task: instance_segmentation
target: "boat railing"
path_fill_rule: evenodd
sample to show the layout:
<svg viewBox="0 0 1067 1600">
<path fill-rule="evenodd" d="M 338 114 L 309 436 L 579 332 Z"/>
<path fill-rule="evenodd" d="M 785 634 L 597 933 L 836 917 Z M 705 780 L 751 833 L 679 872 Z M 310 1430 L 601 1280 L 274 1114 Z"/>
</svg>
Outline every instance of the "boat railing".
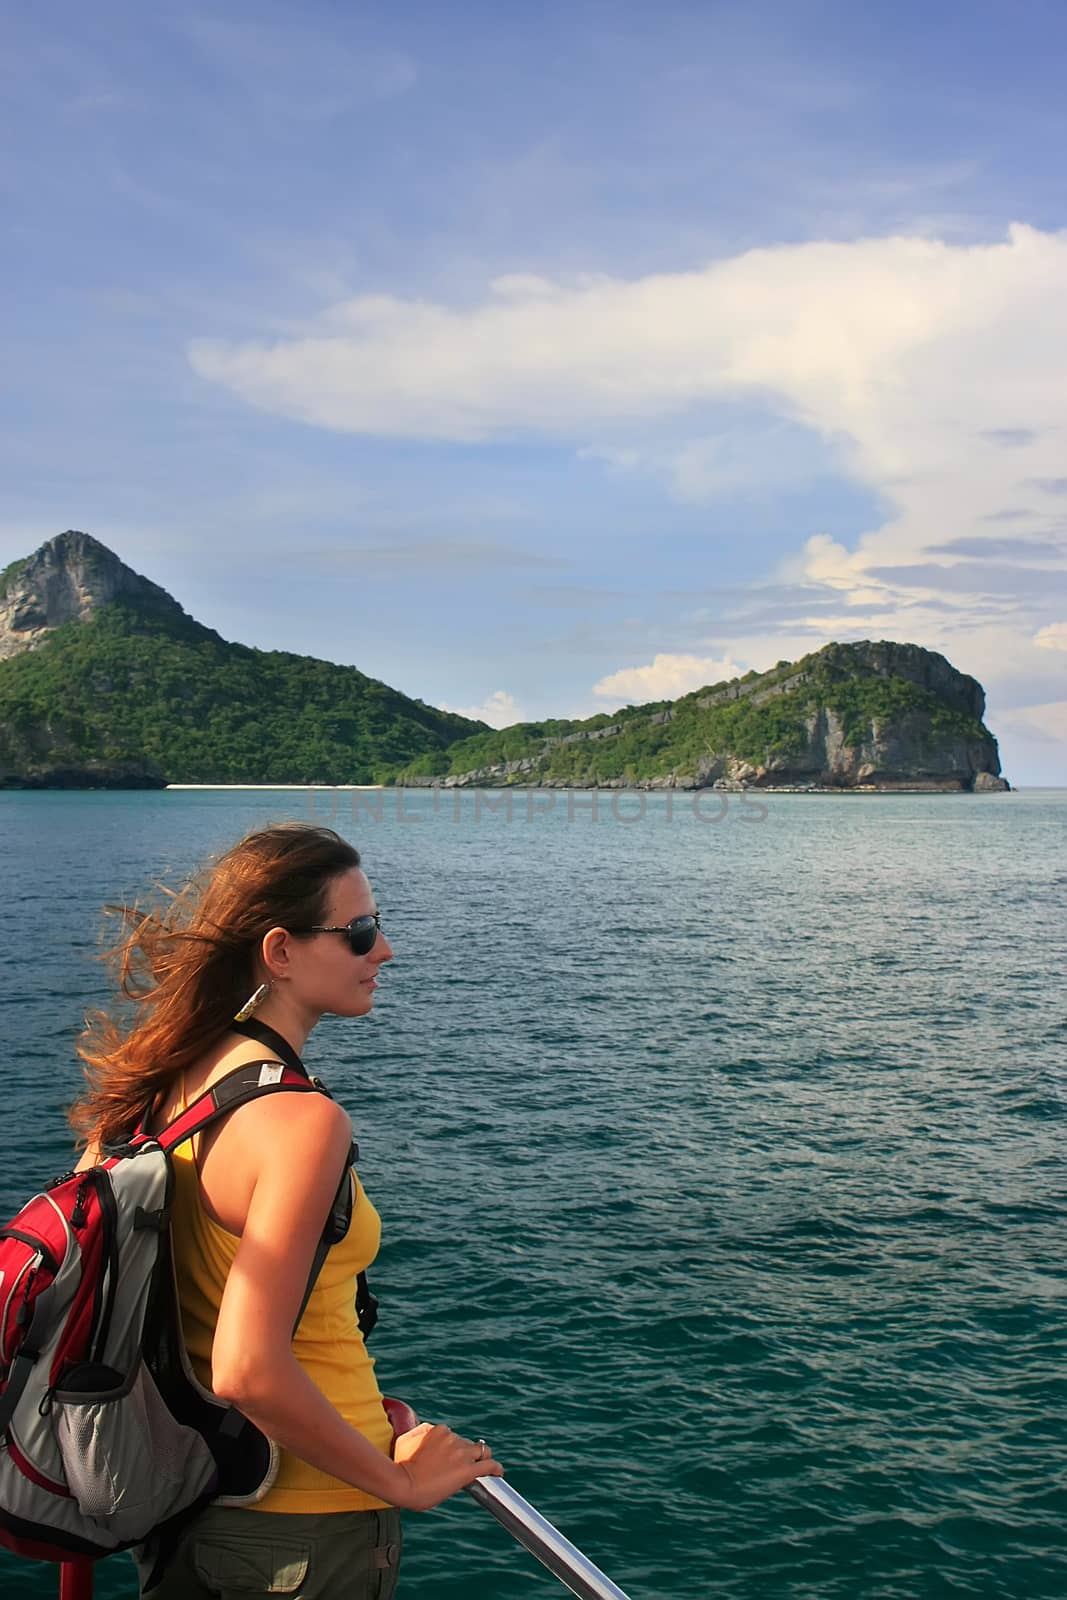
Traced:
<svg viewBox="0 0 1067 1600">
<path fill-rule="evenodd" d="M 494 1516 L 506 1530 L 581 1600 L 628 1600 L 626 1594 L 550 1522 L 502 1478 L 486 1476 L 476 1480 L 465 1490 L 475 1501 Z"/>
</svg>

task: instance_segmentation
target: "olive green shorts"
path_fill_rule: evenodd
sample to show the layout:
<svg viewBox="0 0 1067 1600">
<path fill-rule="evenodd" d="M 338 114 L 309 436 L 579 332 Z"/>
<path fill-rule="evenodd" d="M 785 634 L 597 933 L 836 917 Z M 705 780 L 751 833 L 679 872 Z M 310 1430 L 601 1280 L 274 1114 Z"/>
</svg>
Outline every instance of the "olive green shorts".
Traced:
<svg viewBox="0 0 1067 1600">
<path fill-rule="evenodd" d="M 165 1565 L 161 1578 L 149 1589 L 143 1588 L 151 1570 L 146 1559 L 136 1555 L 143 1593 L 150 1600 L 253 1600 L 257 1597 L 288 1596 L 292 1600 L 390 1600 L 396 1587 L 401 1545 L 400 1517 L 396 1509 L 315 1514 L 263 1513 L 224 1507 L 209 1507 L 187 1527 Z"/>
</svg>

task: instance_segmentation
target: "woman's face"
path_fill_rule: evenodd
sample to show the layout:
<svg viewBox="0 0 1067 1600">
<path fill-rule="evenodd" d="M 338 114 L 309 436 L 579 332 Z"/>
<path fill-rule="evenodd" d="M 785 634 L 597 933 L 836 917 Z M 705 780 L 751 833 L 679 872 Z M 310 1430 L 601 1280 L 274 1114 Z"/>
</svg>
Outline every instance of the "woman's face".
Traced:
<svg viewBox="0 0 1067 1600">
<path fill-rule="evenodd" d="M 323 931 L 291 942 L 292 977 L 300 1000 L 313 1011 L 344 1016 L 361 1015 L 371 1011 L 379 966 L 393 958 L 391 946 L 380 931 L 372 949 L 365 955 L 355 955 L 345 934 Z M 353 868 L 330 881 L 322 923 L 331 928 L 342 928 L 357 918 L 376 913 L 377 907 L 371 887 L 362 869 Z"/>
</svg>

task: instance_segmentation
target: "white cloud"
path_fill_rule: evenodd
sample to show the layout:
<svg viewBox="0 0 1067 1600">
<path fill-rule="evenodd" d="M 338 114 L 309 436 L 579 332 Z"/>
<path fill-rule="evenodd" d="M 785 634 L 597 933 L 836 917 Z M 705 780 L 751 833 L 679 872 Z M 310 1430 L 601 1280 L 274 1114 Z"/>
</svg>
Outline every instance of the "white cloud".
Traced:
<svg viewBox="0 0 1067 1600">
<path fill-rule="evenodd" d="M 847 594 L 862 583 L 862 558 L 851 552 L 844 546 L 826 535 L 816 533 L 806 541 L 800 556 L 781 563 L 778 576 L 784 581 L 809 582 Z"/>
<path fill-rule="evenodd" d="M 1034 644 L 1041 648 L 1052 650 L 1067 651 L 1067 622 L 1055 622 L 1047 625 L 1038 630 L 1033 639 Z"/>
<path fill-rule="evenodd" d="M 564 436 L 587 434 L 612 423 L 675 415 L 710 399 L 767 397 L 773 408 L 826 434 L 851 437 L 859 470 L 883 483 L 941 466 L 946 437 L 955 439 L 955 455 L 982 459 L 979 435 L 987 432 L 986 453 L 1015 469 L 1043 437 L 1008 453 L 997 446 L 996 433 L 1039 434 L 1064 422 L 1062 372 L 1067 314 L 1061 287 L 1067 266 L 1067 236 L 1015 225 L 1005 242 L 964 248 L 918 237 L 813 243 L 755 250 L 696 271 L 653 275 L 633 282 L 599 279 L 569 287 L 521 274 L 499 280 L 485 304 L 464 310 L 377 294 L 350 301 L 308 336 L 267 344 L 200 341 L 190 350 L 195 369 L 263 407 L 342 431 L 482 440 L 526 429 Z M 1052 464 L 1028 467 L 1031 479 L 1056 474 Z"/>
<path fill-rule="evenodd" d="M 1067 235 L 1016 224 L 1000 242 L 956 245 L 928 237 L 894 237 L 761 248 L 690 272 L 662 273 L 629 282 L 600 278 L 554 283 L 517 274 L 495 282 L 481 304 L 462 308 L 386 296 L 364 297 L 337 306 L 303 335 L 267 342 L 200 341 L 189 352 L 196 371 L 266 410 L 337 431 L 490 443 L 520 435 L 556 438 L 621 472 L 650 471 L 687 500 L 749 493 L 804 475 L 804 438 L 819 466 L 861 482 L 886 507 L 880 522 L 848 546 L 815 528 L 797 528 L 797 551 L 762 581 L 804 587 L 813 604 L 775 636 L 720 613 L 715 640 L 758 667 L 837 637 L 899 638 L 927 645 L 989 685 L 1010 686 L 1014 704 L 1056 704 L 1061 602 L 1067 562 L 1062 536 L 1067 444 Z M 603 680 L 605 696 L 659 698 L 693 686 L 665 657 Z M 1045 546 L 1047 582 L 1035 585 L 1032 552 Z M 998 570 L 982 571 L 985 542 Z M 1013 572 L 1011 536 L 1022 546 Z"/>
<path fill-rule="evenodd" d="M 440 709 L 473 719 L 483 721 L 495 728 L 503 728 L 525 719 L 523 713 L 511 694 L 507 691 L 500 689 L 490 693 L 482 704 L 471 706 L 442 705 Z"/>
<path fill-rule="evenodd" d="M 620 670 L 601 679 L 593 687 L 593 693 L 602 698 L 611 699 L 616 705 L 624 703 L 637 704 L 664 699 L 671 699 L 707 685 L 740 676 L 748 669 L 729 658 L 703 657 L 691 654 L 662 654 L 655 656 L 650 664 Z"/>
</svg>

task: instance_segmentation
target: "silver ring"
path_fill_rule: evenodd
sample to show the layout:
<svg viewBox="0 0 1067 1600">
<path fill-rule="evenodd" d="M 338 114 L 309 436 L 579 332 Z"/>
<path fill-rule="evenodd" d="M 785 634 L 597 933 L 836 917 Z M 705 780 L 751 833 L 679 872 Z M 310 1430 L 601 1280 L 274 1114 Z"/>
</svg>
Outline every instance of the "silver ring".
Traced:
<svg viewBox="0 0 1067 1600">
<path fill-rule="evenodd" d="M 480 1438 L 477 1442 L 479 1449 L 479 1453 L 475 1459 L 479 1461 L 485 1458 L 489 1453 L 487 1444 L 485 1440 Z"/>
</svg>

